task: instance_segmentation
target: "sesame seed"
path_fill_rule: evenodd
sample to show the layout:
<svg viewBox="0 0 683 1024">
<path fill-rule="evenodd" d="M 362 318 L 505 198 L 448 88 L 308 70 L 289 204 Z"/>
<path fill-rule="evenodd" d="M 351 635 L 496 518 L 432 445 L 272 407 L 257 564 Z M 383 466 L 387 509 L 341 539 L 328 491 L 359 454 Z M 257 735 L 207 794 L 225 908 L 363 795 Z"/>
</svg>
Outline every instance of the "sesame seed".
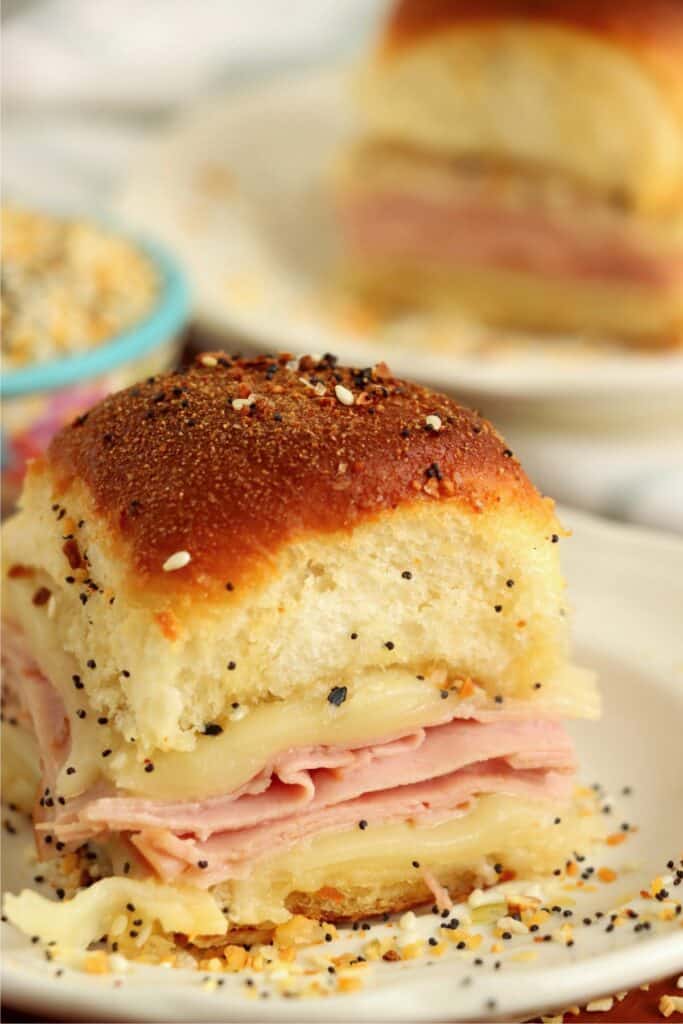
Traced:
<svg viewBox="0 0 683 1024">
<path fill-rule="evenodd" d="M 361 819 L 358 823 L 358 825 L 359 829 L 364 830 L 368 827 L 368 823 L 366 819 Z"/>
<path fill-rule="evenodd" d="M 199 361 L 202 366 L 209 367 L 214 367 L 218 365 L 216 358 L 210 355 L 203 355 L 199 357 Z"/>
<path fill-rule="evenodd" d="M 605 997 L 607 998 L 598 999 L 588 1003 L 586 1007 L 587 1012 L 591 1013 L 600 1012 L 609 1012 L 612 1008 L 614 1004 L 614 1001 L 612 997 Z"/>
<path fill-rule="evenodd" d="M 206 860 L 200 860 L 197 862 L 197 866 L 202 870 L 208 868 L 208 861 Z"/>
<path fill-rule="evenodd" d="M 185 551 L 178 551 L 168 557 L 161 567 L 164 572 L 169 572 L 178 570 L 188 565 L 191 560 L 191 556 L 189 552 Z"/>
<path fill-rule="evenodd" d="M 352 392 L 347 388 L 341 384 L 337 384 L 334 389 L 337 400 L 342 404 L 346 406 L 352 406 L 355 400 Z"/>
<path fill-rule="evenodd" d="M 438 415 L 433 414 L 426 416 L 425 421 L 426 428 L 431 431 L 435 432 L 439 432 L 442 427 L 442 423 L 441 419 Z"/>
<path fill-rule="evenodd" d="M 411 580 L 412 578 L 412 574 L 410 571 L 406 570 L 401 573 L 402 578 L 406 580 Z"/>
<path fill-rule="evenodd" d="M 109 747 L 101 752 L 101 757 L 106 758 L 111 755 L 112 751 Z"/>
<path fill-rule="evenodd" d="M 236 662 L 234 661 L 229 661 L 227 665 L 227 669 L 230 671 L 234 671 L 236 668 Z"/>
<path fill-rule="evenodd" d="M 350 638 L 353 640 L 357 639 L 358 638 L 358 634 L 357 632 L 353 632 L 350 634 Z"/>
<path fill-rule="evenodd" d="M 390 651 L 394 650 L 395 646 L 394 642 L 392 641 L 389 641 L 385 642 L 384 646 Z"/>
</svg>

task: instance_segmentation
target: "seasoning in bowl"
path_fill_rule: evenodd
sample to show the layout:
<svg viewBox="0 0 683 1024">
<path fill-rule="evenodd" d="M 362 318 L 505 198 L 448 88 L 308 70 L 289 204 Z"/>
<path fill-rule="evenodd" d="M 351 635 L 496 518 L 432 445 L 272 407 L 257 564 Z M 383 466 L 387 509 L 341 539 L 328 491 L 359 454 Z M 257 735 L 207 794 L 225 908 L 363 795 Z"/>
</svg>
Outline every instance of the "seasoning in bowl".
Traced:
<svg viewBox="0 0 683 1024">
<path fill-rule="evenodd" d="M 4 208 L 2 214 L 2 289 L 1 308 L 3 364 L 6 371 L 67 356 L 92 348 L 138 323 L 148 315 L 156 302 L 159 290 L 158 274 L 151 260 L 130 241 L 88 221 L 62 219 L 45 213 L 14 208 Z"/>
<path fill-rule="evenodd" d="M 39 212 L 8 207 L 2 212 L 2 282 L 0 312 L 2 331 L 2 372 L 0 379 L 2 422 L 2 514 L 10 512 L 20 489 L 27 461 L 40 455 L 56 431 L 110 393 L 170 368 L 177 362 L 182 342 L 181 333 L 189 312 L 189 295 L 184 275 L 171 254 L 150 241 L 136 240 L 87 220 L 62 218 Z"/>
</svg>

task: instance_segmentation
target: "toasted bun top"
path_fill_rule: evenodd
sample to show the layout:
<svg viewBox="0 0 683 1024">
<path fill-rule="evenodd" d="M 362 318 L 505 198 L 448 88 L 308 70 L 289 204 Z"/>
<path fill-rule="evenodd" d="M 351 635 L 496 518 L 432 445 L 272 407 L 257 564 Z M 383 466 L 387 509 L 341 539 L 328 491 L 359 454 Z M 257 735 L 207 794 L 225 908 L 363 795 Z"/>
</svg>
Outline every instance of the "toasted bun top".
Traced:
<svg viewBox="0 0 683 1024">
<path fill-rule="evenodd" d="M 383 41 L 385 52 L 410 44 L 431 33 L 451 29 L 465 22 L 489 20 L 499 21 L 524 19 L 540 23 L 559 23 L 645 47 L 652 46 L 674 53 L 683 62 L 683 5 L 677 0 L 650 0 L 646 4 L 639 0 L 399 0 L 387 25 Z"/>
<path fill-rule="evenodd" d="M 394 378 L 384 364 L 363 370 L 338 367 L 334 357 L 302 358 L 296 367 L 287 355 L 246 360 L 218 353 L 201 355 L 191 368 L 153 378 L 109 397 L 63 430 L 52 441 L 45 460 L 35 464 L 32 473 L 51 473 L 54 498 L 69 506 L 69 495 L 83 494 L 118 556 L 143 587 L 159 584 L 167 591 L 224 589 L 267 563 L 280 546 L 301 535 L 350 529 L 362 521 L 408 502 L 456 501 L 474 514 L 509 499 L 526 508 L 547 508 L 497 434 L 485 420 L 445 396 Z M 163 571 L 164 562 L 176 552 L 189 552 L 192 561 L 175 571 Z"/>
</svg>

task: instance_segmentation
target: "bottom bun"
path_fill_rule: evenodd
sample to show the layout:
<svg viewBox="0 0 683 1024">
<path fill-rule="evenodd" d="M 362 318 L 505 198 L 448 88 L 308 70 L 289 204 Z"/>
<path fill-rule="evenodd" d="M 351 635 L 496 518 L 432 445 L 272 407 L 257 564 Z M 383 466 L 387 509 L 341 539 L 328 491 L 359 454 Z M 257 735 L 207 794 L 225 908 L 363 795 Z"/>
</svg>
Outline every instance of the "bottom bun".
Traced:
<svg viewBox="0 0 683 1024">
<path fill-rule="evenodd" d="M 427 822 L 390 823 L 323 835 L 270 858 L 259 861 L 250 877 L 224 883 L 211 890 L 222 906 L 228 908 L 229 927 L 278 925 L 295 913 L 330 922 L 352 921 L 388 912 L 399 912 L 428 902 L 457 901 L 477 887 L 485 887 L 503 879 L 548 876 L 565 865 L 575 851 L 587 851 L 604 829 L 594 812 L 592 796 L 579 796 L 569 803 L 504 794 L 480 796 L 469 810 L 454 818 L 434 824 Z"/>
<path fill-rule="evenodd" d="M 528 272 L 493 268 L 451 268 L 382 260 L 349 264 L 343 271 L 343 285 L 386 313 L 414 308 L 457 313 L 494 326 L 548 333 L 574 332 L 589 336 L 621 340 L 634 346 L 646 348 L 673 348 L 683 345 L 683 291 L 679 288 L 668 290 L 606 281 L 553 279 Z"/>
</svg>

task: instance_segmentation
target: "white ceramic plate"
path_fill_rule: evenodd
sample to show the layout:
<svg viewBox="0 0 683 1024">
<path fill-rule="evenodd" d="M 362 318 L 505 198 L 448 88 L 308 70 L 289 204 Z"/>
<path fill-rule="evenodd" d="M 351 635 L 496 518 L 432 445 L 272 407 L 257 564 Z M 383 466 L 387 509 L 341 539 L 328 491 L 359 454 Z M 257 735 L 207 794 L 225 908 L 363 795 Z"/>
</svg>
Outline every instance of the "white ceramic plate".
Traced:
<svg viewBox="0 0 683 1024">
<path fill-rule="evenodd" d="M 228 974 L 224 986 L 207 992 L 198 973 L 138 967 L 121 977 L 86 975 L 68 968 L 56 979 L 57 964 L 46 963 L 41 952 L 7 925 L 3 925 L 4 997 L 16 1007 L 57 1018 L 245 1021 L 430 1020 L 518 1019 L 539 1011 L 581 1002 L 683 969 L 683 931 L 680 917 L 636 934 L 631 925 L 605 932 L 605 920 L 587 927 L 577 923 L 573 948 L 553 943 L 532 944 L 529 936 L 516 936 L 501 955 L 482 954 L 484 965 L 473 966 L 473 953 L 457 951 L 453 945 L 442 959 L 371 964 L 362 992 L 314 999 L 248 999 L 243 977 Z M 578 659 L 599 671 L 605 703 L 603 722 L 575 726 L 584 780 L 603 783 L 616 832 L 624 820 L 640 828 L 625 844 L 609 849 L 603 845 L 593 860 L 596 866 L 611 865 L 619 871 L 618 880 L 582 897 L 574 909 L 574 922 L 600 911 L 607 913 L 666 871 L 666 861 L 683 856 L 683 686 L 683 541 L 609 524 L 569 512 L 564 518 L 576 533 L 565 545 L 565 567 L 576 612 L 575 636 Z M 3 833 L 4 886 L 14 890 L 30 882 L 32 872 L 21 864 L 29 833 L 12 836 Z M 514 961 L 515 954 L 529 948 L 539 953 L 535 962 Z M 419 919 L 420 928 L 433 932 L 436 920 L 428 913 Z M 632 795 L 622 795 L 623 786 L 633 786 Z M 683 886 L 670 890 L 683 898 Z M 502 968 L 493 970 L 495 959 L 502 960 Z"/>
<path fill-rule="evenodd" d="M 495 396 L 521 401 L 599 401 L 602 409 L 625 399 L 647 402 L 654 413 L 683 394 L 683 355 L 646 356 L 565 337 L 543 341 L 493 334 L 472 323 L 413 316 L 381 323 L 365 310 L 331 295 L 330 278 L 335 259 L 336 230 L 328 198 L 330 171 L 339 148 L 354 130 L 347 72 L 314 72 L 215 100 L 190 111 L 151 144 L 131 174 L 119 202 L 119 211 L 138 229 L 164 240 L 184 261 L 194 282 L 197 316 L 206 328 L 270 351 L 333 352 L 362 366 L 385 358 L 397 373 L 450 389 L 471 400 Z"/>
</svg>

